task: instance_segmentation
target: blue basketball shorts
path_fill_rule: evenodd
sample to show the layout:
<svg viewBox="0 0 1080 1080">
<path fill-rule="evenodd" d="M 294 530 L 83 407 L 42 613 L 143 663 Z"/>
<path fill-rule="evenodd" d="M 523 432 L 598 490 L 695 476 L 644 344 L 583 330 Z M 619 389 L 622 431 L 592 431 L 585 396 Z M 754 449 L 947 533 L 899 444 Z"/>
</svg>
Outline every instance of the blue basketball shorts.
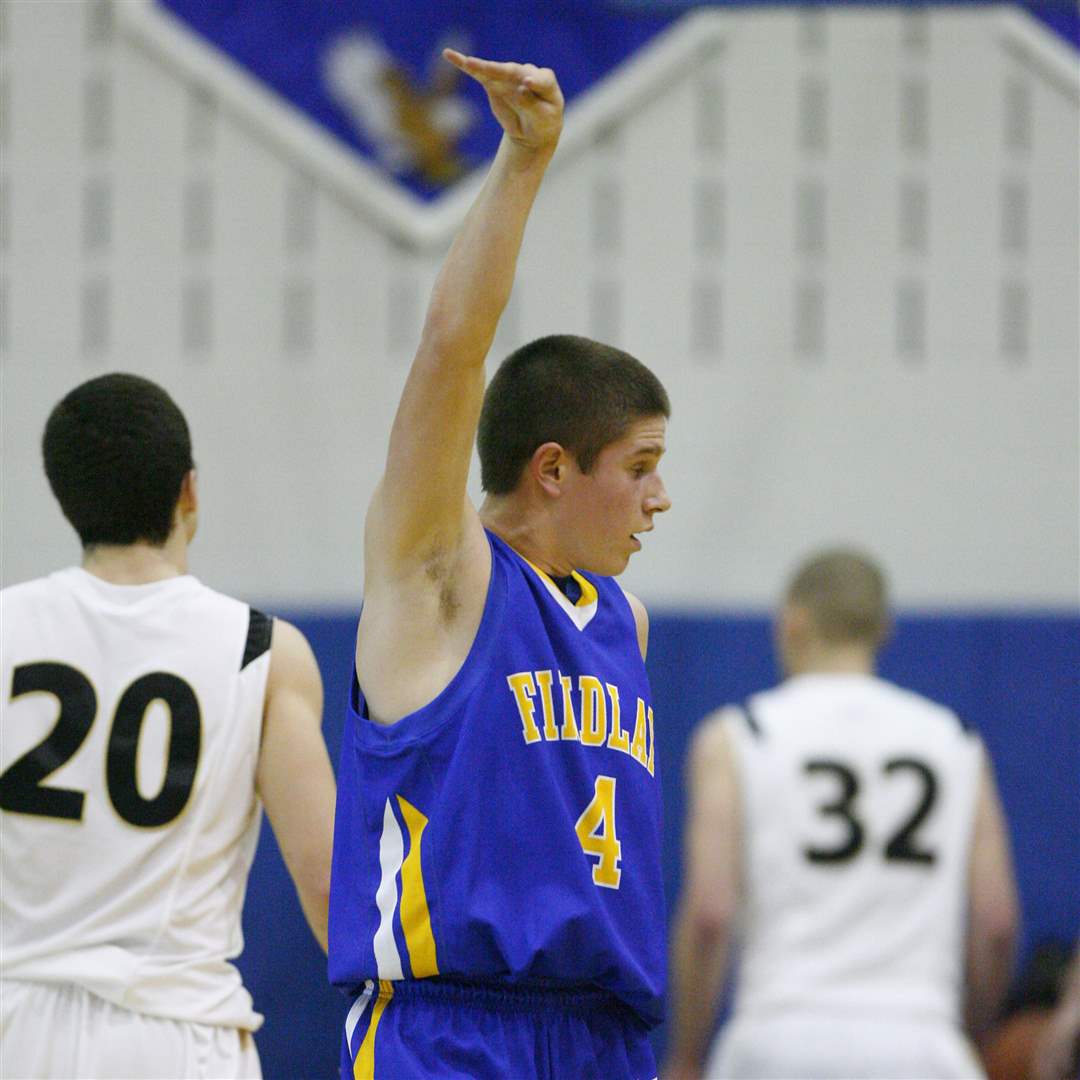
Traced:
<svg viewBox="0 0 1080 1080">
<path fill-rule="evenodd" d="M 658 1071 L 646 1030 L 630 1010 L 608 994 L 597 990 L 570 991 L 460 982 L 441 979 L 368 982 L 349 1010 L 342 1049 L 341 1080 L 449 1080 L 454 1077 L 463 1080 L 654 1080 Z"/>
</svg>

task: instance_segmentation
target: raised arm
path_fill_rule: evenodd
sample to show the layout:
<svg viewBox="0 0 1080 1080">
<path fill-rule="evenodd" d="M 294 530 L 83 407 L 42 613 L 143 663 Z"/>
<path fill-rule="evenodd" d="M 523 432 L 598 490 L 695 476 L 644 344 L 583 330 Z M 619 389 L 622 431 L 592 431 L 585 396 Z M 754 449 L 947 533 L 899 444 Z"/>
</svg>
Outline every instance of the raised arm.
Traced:
<svg viewBox="0 0 1080 1080">
<path fill-rule="evenodd" d="M 563 99 L 553 71 L 528 65 L 487 61 L 446 50 L 444 58 L 484 86 L 494 115 L 504 129 L 504 137 L 484 185 L 452 245 L 434 287 L 420 341 L 393 424 L 385 470 L 368 515 L 366 555 L 368 591 L 373 574 L 400 574 L 452 553 L 460 546 L 467 516 L 466 483 L 484 387 L 484 361 L 512 287 L 526 220 L 561 131 Z"/>
<path fill-rule="evenodd" d="M 309 925 L 324 952 L 327 948 L 328 906 L 335 795 L 335 780 L 321 731 L 323 695 L 321 676 L 307 640 L 294 626 L 277 618 L 274 623 L 261 748 L 256 780 L 258 790 Z"/>
<path fill-rule="evenodd" d="M 741 888 L 741 814 L 735 760 L 728 733 L 719 715 L 703 722 L 694 740 L 688 762 L 688 805 L 683 889 L 674 921 L 672 946 L 671 1005 L 672 1033 L 664 1080 L 697 1080 L 702 1074 L 723 985 Z"/>
<path fill-rule="evenodd" d="M 975 1039 L 994 1021 L 1008 988 L 1013 966 L 1019 917 L 1019 910 L 1006 825 L 989 759 L 985 756 L 978 791 L 969 867 L 969 891 L 966 978 L 966 1026 Z"/>
<path fill-rule="evenodd" d="M 447 50 L 446 59 L 481 83 L 505 134 L 488 176 L 449 251 L 433 291 L 420 342 L 392 427 L 384 474 L 373 497 L 366 520 L 364 602 L 357 635 L 356 668 L 371 718 L 380 723 L 392 723 L 434 699 L 459 669 L 470 648 L 482 614 L 490 573 L 490 551 L 478 514 L 466 495 L 467 476 L 484 392 L 484 361 L 509 296 L 527 217 L 561 131 L 562 96 L 553 72 L 528 65 L 489 62 Z"/>
</svg>

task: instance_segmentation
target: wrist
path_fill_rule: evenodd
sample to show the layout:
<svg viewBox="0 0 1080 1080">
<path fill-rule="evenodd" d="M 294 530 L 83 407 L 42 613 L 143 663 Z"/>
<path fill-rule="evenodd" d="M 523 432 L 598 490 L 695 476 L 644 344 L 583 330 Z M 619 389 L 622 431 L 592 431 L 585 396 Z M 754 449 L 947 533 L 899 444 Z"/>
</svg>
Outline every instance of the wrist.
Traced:
<svg viewBox="0 0 1080 1080">
<path fill-rule="evenodd" d="M 545 168 L 554 154 L 558 141 L 558 136 L 542 144 L 534 144 L 516 139 L 508 134 L 504 134 L 502 148 L 509 163 L 516 169 Z"/>
</svg>

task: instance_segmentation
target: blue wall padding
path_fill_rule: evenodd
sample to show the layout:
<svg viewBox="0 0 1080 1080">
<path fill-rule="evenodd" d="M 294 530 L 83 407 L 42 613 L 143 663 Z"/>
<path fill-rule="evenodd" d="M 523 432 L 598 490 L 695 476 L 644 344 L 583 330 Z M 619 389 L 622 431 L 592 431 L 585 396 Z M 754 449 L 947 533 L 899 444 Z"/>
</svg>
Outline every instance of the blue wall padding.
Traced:
<svg viewBox="0 0 1080 1080">
<path fill-rule="evenodd" d="M 1080 929 L 1080 616 L 1069 614 L 919 614 L 902 615 L 881 659 L 881 675 L 949 705 L 982 734 L 994 762 L 1012 836 L 1024 918 L 1023 956 L 1044 938 L 1073 941 Z M 335 1078 L 346 1003 L 326 982 L 324 958 L 304 925 L 295 894 L 269 830 L 265 826 L 250 881 L 244 920 L 247 947 L 239 964 L 267 1024 L 257 1038 L 266 1078 Z M 682 765 L 691 728 L 705 713 L 727 702 L 738 701 L 776 681 L 769 617 L 759 614 L 707 616 L 653 613 L 649 662 L 657 716 L 656 739 L 665 807 L 664 873 L 669 906 L 674 903 L 680 871 L 683 813 Z M 355 617 L 337 614 L 285 614 L 306 633 L 318 657 L 326 685 L 325 735 L 335 764 L 351 670 Z"/>
</svg>

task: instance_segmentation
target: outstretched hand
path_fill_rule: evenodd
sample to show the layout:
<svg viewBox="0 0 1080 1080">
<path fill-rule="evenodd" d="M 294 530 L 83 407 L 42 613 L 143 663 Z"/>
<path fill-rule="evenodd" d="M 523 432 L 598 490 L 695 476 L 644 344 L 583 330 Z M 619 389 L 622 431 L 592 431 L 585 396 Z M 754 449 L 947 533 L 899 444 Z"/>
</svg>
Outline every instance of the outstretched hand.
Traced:
<svg viewBox="0 0 1080 1080">
<path fill-rule="evenodd" d="M 563 97 L 554 73 L 550 68 L 539 68 L 534 65 L 492 61 L 465 55 L 451 49 L 445 49 L 442 54 L 447 61 L 480 83 L 485 89 L 493 113 L 509 138 L 518 145 L 532 149 L 553 148 L 561 132 L 563 112 Z"/>
</svg>

